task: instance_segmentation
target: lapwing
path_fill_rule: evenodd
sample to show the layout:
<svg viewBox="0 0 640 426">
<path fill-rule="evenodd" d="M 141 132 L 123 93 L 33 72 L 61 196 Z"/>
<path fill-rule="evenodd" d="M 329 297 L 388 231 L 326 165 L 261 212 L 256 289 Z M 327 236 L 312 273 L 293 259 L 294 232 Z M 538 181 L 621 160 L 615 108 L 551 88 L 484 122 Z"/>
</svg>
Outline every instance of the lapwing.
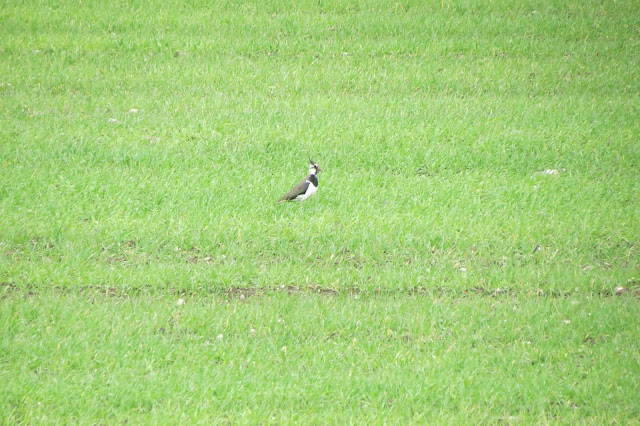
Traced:
<svg viewBox="0 0 640 426">
<path fill-rule="evenodd" d="M 292 187 L 290 191 L 281 198 L 278 202 L 289 201 L 304 201 L 316 193 L 319 184 L 316 174 L 323 170 L 317 164 L 310 159 L 309 174 L 307 177 Z"/>
</svg>

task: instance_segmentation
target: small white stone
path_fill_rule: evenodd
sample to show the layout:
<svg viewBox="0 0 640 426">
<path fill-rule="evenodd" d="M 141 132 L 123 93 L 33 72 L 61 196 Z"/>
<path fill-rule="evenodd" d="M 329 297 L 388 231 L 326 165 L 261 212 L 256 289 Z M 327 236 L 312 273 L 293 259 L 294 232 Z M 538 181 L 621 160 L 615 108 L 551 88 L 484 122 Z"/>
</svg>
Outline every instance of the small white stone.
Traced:
<svg viewBox="0 0 640 426">
<path fill-rule="evenodd" d="M 466 272 L 468 270 L 464 267 L 462 267 L 458 269 L 460 270 L 458 271 L 462 272 Z"/>
<path fill-rule="evenodd" d="M 186 303 L 185 299 L 181 298 L 176 302 L 176 305 L 182 305 Z"/>
<path fill-rule="evenodd" d="M 218 340 L 222 340 L 224 336 L 222 335 L 224 334 L 219 334 L 217 337 Z"/>
<path fill-rule="evenodd" d="M 571 321 L 567 319 L 568 320 L 563 320 L 563 323 L 567 325 L 571 323 Z"/>
<path fill-rule="evenodd" d="M 134 114 L 136 114 L 140 111 L 137 109 L 133 108 L 129 110 L 129 113 Z"/>
<path fill-rule="evenodd" d="M 109 118 L 109 122 L 112 123 L 118 123 L 118 120 L 114 118 Z"/>
</svg>

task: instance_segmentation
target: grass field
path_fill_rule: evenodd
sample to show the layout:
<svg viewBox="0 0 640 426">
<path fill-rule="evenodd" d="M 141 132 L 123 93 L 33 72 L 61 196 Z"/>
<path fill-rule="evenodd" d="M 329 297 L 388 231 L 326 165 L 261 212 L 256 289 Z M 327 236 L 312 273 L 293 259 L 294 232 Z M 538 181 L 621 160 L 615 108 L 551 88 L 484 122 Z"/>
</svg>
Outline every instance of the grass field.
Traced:
<svg viewBox="0 0 640 426">
<path fill-rule="evenodd" d="M 640 18 L 635 1 L 569 2 L 382 1 L 144 2 L 48 1 L 0 1 L 0 381 L 0 423 L 217 423 L 296 423 L 640 422 Z M 309 155 L 324 169 L 317 194 L 302 205 L 275 201 L 306 173 Z"/>
</svg>

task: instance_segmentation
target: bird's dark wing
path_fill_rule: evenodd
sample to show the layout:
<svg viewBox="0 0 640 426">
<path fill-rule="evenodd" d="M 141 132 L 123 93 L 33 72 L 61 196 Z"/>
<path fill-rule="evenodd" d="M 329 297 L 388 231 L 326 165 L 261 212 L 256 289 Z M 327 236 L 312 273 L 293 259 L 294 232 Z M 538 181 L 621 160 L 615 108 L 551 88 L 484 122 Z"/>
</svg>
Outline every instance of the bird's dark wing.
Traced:
<svg viewBox="0 0 640 426">
<path fill-rule="evenodd" d="M 278 202 L 284 201 L 288 201 L 293 200 L 300 195 L 304 194 L 307 190 L 310 184 L 307 180 L 303 180 L 297 184 L 286 194 Z"/>
</svg>

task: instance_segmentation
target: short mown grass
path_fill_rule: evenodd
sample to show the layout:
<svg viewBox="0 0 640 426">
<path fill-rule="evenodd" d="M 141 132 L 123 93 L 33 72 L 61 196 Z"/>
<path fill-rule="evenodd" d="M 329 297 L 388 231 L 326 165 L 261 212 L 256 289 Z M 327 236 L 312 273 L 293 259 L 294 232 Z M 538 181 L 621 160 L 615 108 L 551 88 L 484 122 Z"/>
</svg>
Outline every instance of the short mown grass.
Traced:
<svg viewBox="0 0 640 426">
<path fill-rule="evenodd" d="M 640 308 L 636 298 L 575 295 L 556 297 L 498 295 L 398 295 L 290 293 L 286 290 L 272 290 L 260 294 L 204 295 L 108 294 L 92 290 L 80 292 L 11 293 L 0 306 L 3 357 L 3 394 L 1 406 L 6 423 L 60 420 L 84 423 L 105 419 L 110 423 L 281 422 L 327 423 L 382 422 L 536 422 L 630 421 L 640 416 L 637 398 L 640 385 L 637 378 L 640 347 L 637 324 Z"/>
<path fill-rule="evenodd" d="M 4 3 L 0 13 L 0 282 L 3 330 L 0 374 L 11 390 L 0 395 L 0 418 L 6 421 L 203 421 L 392 422 L 539 421 L 638 421 L 638 330 L 638 288 L 640 284 L 640 121 L 640 18 L 634 1 L 575 2 L 369 1 L 161 2 L 70 3 L 48 1 Z M 323 167 L 318 194 L 303 204 L 276 204 L 276 200 L 306 173 L 309 155 Z M 285 310 L 294 329 L 271 324 Z M 247 369 L 255 355 L 265 359 L 254 370 Z M 384 326 L 387 317 L 399 319 L 398 328 Z"/>
</svg>

